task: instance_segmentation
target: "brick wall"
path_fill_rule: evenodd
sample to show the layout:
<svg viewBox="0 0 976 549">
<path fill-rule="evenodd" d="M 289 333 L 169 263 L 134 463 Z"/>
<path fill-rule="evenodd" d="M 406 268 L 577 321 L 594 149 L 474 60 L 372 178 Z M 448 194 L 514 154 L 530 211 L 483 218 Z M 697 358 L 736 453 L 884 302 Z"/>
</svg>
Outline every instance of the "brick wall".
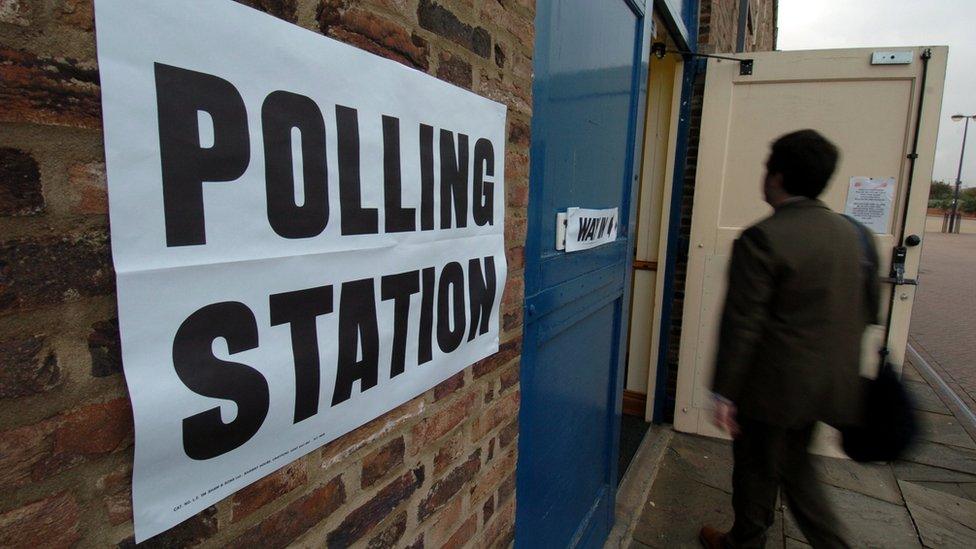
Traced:
<svg viewBox="0 0 976 549">
<path fill-rule="evenodd" d="M 699 43 L 700 52 L 713 53 L 734 52 L 737 46 L 740 0 L 700 0 Z M 778 0 L 749 0 L 752 17 L 752 26 L 747 25 L 745 32 L 744 51 L 770 51 L 776 49 L 777 31 Z"/>
<path fill-rule="evenodd" d="M 684 175 L 681 193 L 681 208 L 671 321 L 668 337 L 666 401 L 664 408 L 664 420 L 672 423 L 674 416 L 687 265 L 695 187 L 697 177 L 698 147 L 702 126 L 702 110 L 706 78 L 705 72 L 699 72 L 696 76 L 692 92 L 688 142 L 684 160 Z M 736 48 L 739 0 L 701 0 L 699 16 L 699 50 L 708 53 L 733 52 Z M 755 24 L 756 44 L 752 44 L 751 36 L 747 36 L 746 51 L 766 51 L 775 49 L 776 41 L 778 0 L 751 0 Z"/>
<path fill-rule="evenodd" d="M 133 434 L 130 406 L 122 373 L 108 227 L 104 157 L 91 0 L 0 0 L 0 492 L 0 547 L 132 546 L 131 489 Z M 509 277 L 503 302 L 502 350 L 422 395 L 209 508 L 149 542 L 145 546 L 207 546 L 274 547 L 296 542 L 311 546 L 361 544 L 373 547 L 462 545 L 473 538 L 479 546 L 505 546 L 512 540 L 523 291 L 523 255 L 528 178 L 534 0 L 249 0 L 244 3 L 291 22 L 408 65 L 508 105 L 506 242 L 508 247 Z"/>
</svg>

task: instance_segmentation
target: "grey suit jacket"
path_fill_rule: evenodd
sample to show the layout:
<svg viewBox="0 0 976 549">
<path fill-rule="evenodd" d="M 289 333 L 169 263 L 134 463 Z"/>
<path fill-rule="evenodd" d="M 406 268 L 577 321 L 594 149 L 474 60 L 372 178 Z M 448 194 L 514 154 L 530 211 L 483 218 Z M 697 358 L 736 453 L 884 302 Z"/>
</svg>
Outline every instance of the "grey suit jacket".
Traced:
<svg viewBox="0 0 976 549">
<path fill-rule="evenodd" d="M 728 275 L 728 291 L 722 317 L 713 389 L 716 393 L 736 403 L 740 415 L 774 425 L 798 427 L 820 420 L 836 426 L 858 423 L 861 418 L 860 358 L 862 337 L 867 325 L 876 320 L 878 275 L 861 269 L 864 251 L 855 225 L 819 201 L 807 199 L 785 204 L 771 216 L 744 231 L 734 245 Z M 872 239 L 868 253 L 877 254 Z"/>
</svg>

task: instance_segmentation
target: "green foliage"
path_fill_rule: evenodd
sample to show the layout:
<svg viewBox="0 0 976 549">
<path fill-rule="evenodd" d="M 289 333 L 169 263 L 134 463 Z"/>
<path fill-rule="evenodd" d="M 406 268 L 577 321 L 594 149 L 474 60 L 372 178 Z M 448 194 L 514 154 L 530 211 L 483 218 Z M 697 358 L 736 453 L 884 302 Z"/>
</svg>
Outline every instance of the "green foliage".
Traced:
<svg viewBox="0 0 976 549">
<path fill-rule="evenodd" d="M 929 197 L 930 201 L 933 199 L 951 199 L 954 191 L 953 186 L 942 181 L 933 181 L 931 185 Z"/>
</svg>

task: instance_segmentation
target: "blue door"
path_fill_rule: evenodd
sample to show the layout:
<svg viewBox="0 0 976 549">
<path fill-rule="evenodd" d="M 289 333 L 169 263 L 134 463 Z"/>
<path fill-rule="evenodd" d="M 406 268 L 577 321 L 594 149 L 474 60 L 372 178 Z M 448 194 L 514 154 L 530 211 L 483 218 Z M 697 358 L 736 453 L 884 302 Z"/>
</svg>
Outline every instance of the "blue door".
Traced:
<svg viewBox="0 0 976 549">
<path fill-rule="evenodd" d="M 644 0 L 540 0 L 537 4 L 535 47 L 529 221 L 526 249 L 526 304 L 521 377 L 522 397 L 517 478 L 516 546 L 522 547 L 601 547 L 613 523 L 624 350 L 633 245 L 631 238 L 637 164 L 647 72 L 646 21 Z M 586 208 L 620 208 L 620 228 L 617 241 L 594 249 L 570 253 L 555 250 L 556 214 L 574 206 Z"/>
</svg>

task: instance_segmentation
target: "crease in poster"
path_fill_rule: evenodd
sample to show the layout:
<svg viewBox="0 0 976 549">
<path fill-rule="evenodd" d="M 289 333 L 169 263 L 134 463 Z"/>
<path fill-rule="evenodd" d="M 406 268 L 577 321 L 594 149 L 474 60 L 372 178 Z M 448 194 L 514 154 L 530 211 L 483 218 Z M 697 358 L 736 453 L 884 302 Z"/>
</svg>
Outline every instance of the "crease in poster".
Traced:
<svg viewBox="0 0 976 549">
<path fill-rule="evenodd" d="M 498 350 L 500 305 L 507 272 L 504 241 L 505 106 L 406 67 L 276 19 L 228 0 L 95 0 L 113 256 L 116 271 L 123 365 L 136 423 L 132 502 L 137 543 L 169 528 L 253 482 L 405 402 Z"/>
</svg>

